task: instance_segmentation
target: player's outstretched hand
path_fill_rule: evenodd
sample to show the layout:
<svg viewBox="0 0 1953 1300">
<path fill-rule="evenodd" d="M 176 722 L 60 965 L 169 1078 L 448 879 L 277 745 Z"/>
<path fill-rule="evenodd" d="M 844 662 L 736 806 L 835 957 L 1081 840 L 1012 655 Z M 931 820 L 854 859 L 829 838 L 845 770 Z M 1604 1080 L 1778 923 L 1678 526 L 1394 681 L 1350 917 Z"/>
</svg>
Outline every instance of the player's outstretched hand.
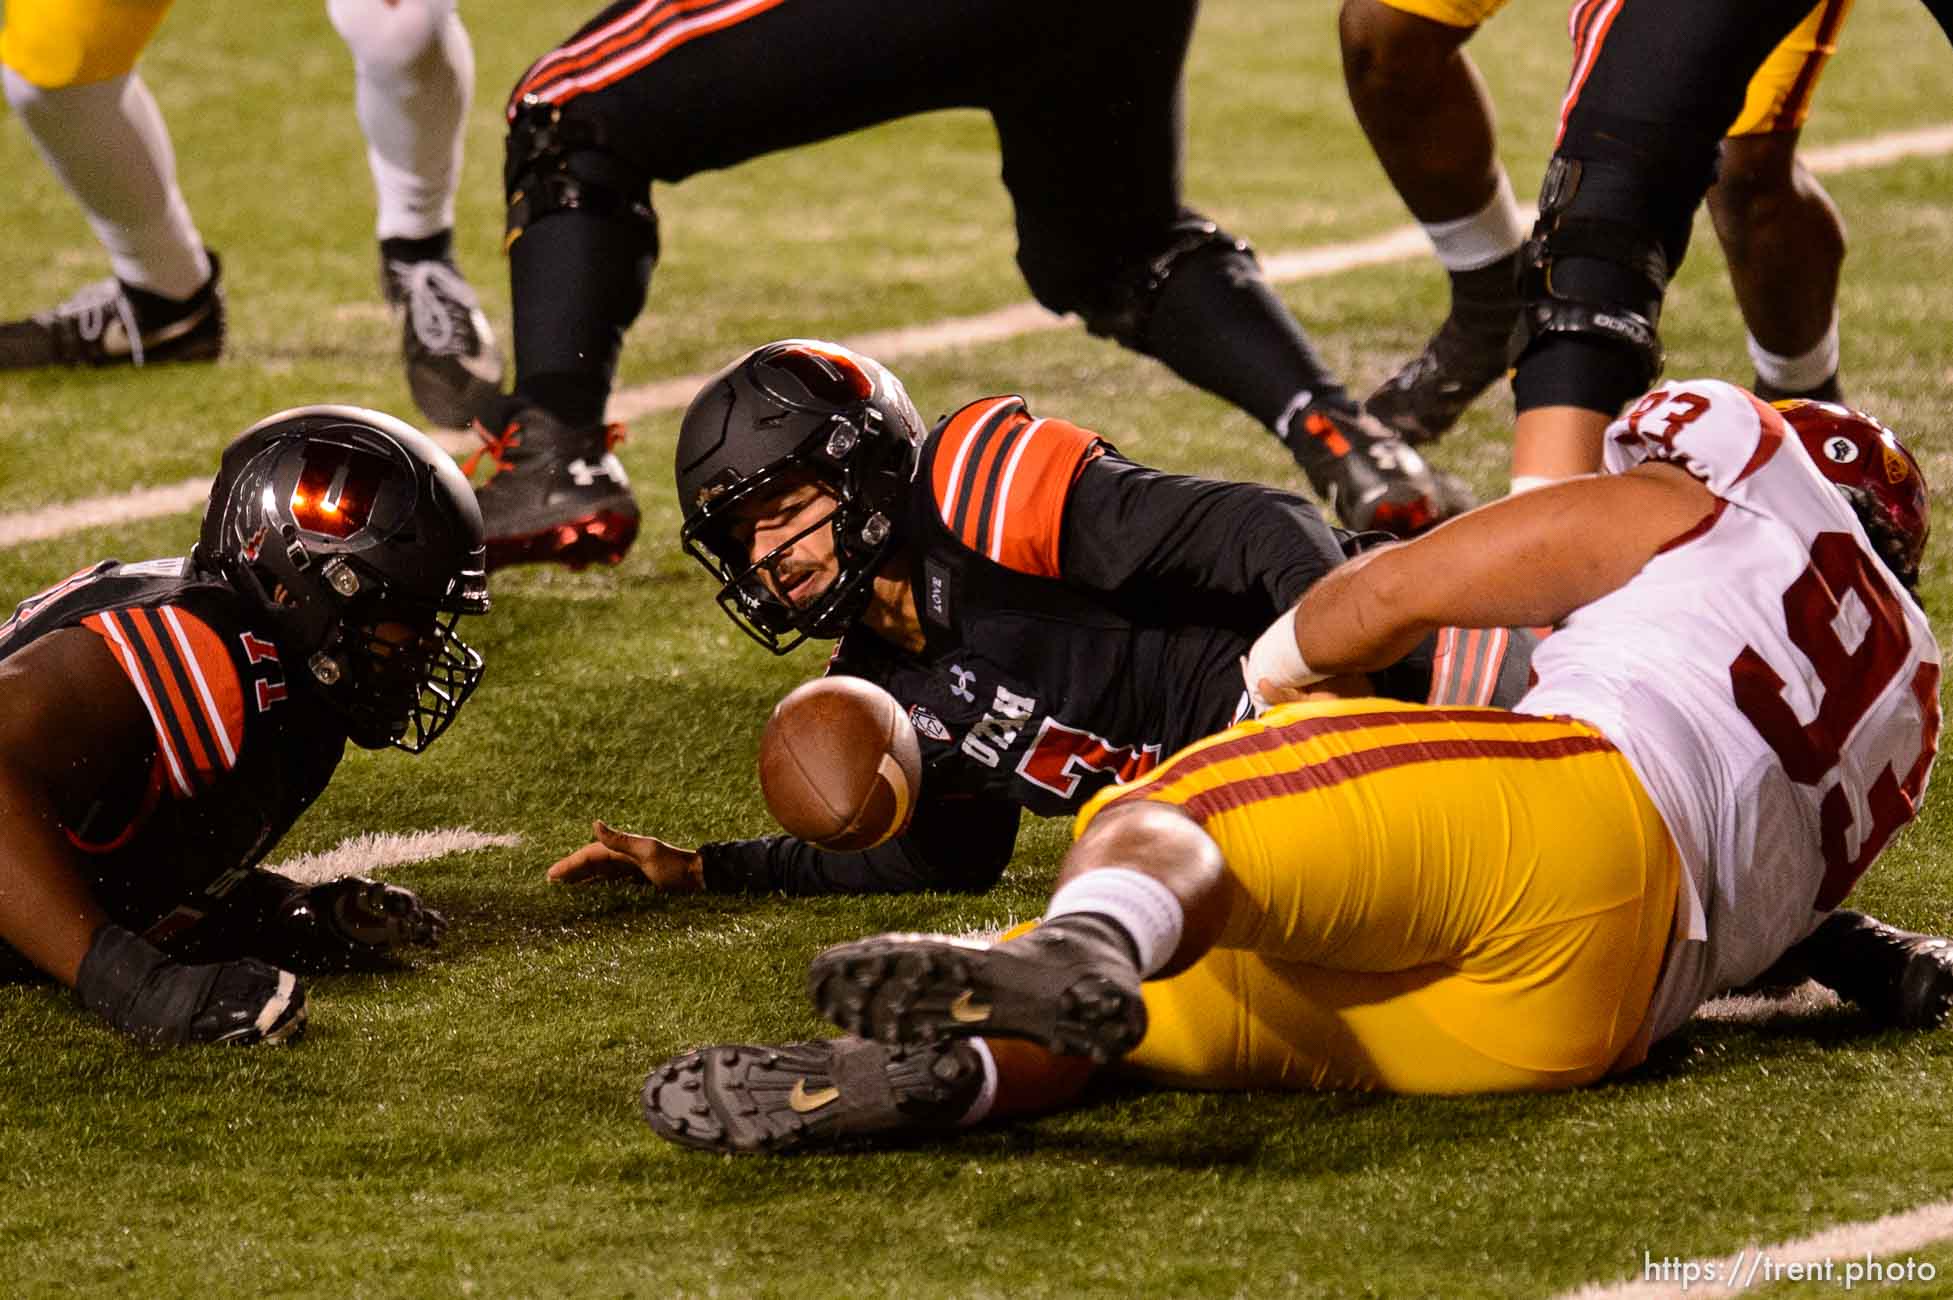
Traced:
<svg viewBox="0 0 1953 1300">
<path fill-rule="evenodd" d="M 702 860 L 696 851 L 680 849 L 657 838 L 615 830 L 600 819 L 593 823 L 594 842 L 579 849 L 550 866 L 546 875 L 552 884 L 577 884 L 598 881 L 642 881 L 663 892 L 683 893 L 703 890 Z"/>
</svg>

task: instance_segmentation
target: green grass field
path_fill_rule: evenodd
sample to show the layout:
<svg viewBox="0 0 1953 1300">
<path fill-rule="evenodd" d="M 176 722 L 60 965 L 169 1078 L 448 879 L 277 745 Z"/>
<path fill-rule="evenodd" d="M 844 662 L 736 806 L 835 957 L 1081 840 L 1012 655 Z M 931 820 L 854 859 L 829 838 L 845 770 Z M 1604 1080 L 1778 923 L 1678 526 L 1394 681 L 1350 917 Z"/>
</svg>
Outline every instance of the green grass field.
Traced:
<svg viewBox="0 0 1953 1300">
<path fill-rule="evenodd" d="M 659 1143 L 636 1117 L 636 1089 L 653 1063 L 699 1043 L 821 1034 L 801 991 L 806 960 L 823 945 L 875 930 L 984 928 L 1040 911 L 1068 828 L 1032 822 L 1003 886 L 981 898 L 661 900 L 627 888 L 549 888 L 543 866 L 586 839 L 592 816 L 687 843 L 765 830 L 751 759 L 770 702 L 823 663 L 818 649 L 770 659 L 715 612 L 706 578 L 678 551 L 669 480 L 675 413 L 641 417 L 623 454 L 647 510 L 644 539 L 615 570 L 498 574 L 493 614 L 470 631 L 491 668 L 455 732 L 422 757 L 358 753 L 273 860 L 361 835 L 451 826 L 522 837 L 522 844 L 393 869 L 452 918 L 445 948 L 397 974 L 315 980 L 311 1032 L 295 1050 L 142 1052 L 83 1016 L 50 984 L 0 984 L 0 1296 L 1532 1296 L 1641 1276 L 1647 1258 L 1715 1256 L 1907 1210 L 1953 1195 L 1953 1030 L 1918 1037 L 1870 1031 L 1850 1010 L 1695 1023 L 1632 1078 L 1570 1096 L 1459 1100 L 1106 1092 L 1089 1108 L 920 1150 L 774 1160 L 705 1157 Z M 184 186 L 207 240 L 226 256 L 234 349 L 217 367 L 0 378 L 0 515 L 207 474 L 230 436 L 270 410 L 320 400 L 411 411 L 376 288 L 370 190 L 351 104 L 350 61 L 318 5 L 179 4 L 143 64 L 173 129 Z M 660 192 L 666 255 L 623 363 L 625 386 L 691 373 L 786 333 L 841 337 L 1022 301 L 988 121 L 953 113 L 909 122 Z M 1372 235 L 1405 222 L 1343 100 L 1331 5 L 1215 0 L 1204 11 L 1190 74 L 1189 198 L 1269 253 Z M 1853 240 L 1843 297 L 1847 389 L 1911 438 L 1936 481 L 1953 485 L 1948 258 L 1953 161 L 1933 156 L 1828 176 Z M 1286 454 L 1245 417 L 1075 328 L 919 356 L 900 366 L 926 415 L 999 390 L 1104 432 L 1131 455 L 1177 469 L 1295 483 Z M 1953 119 L 1942 87 L 1953 51 L 1916 6 L 1863 4 L 1822 89 L 1808 141 L 1828 146 Z M 462 259 L 504 331 L 499 108 L 517 72 L 587 15 L 582 5 L 467 6 L 480 69 L 458 236 Z M 1422 259 L 1289 285 L 1288 301 L 1360 392 L 1419 344 L 1444 304 L 1436 265 Z M 0 262 L 0 319 L 40 310 L 105 272 L 98 248 L 13 121 L 0 121 L 0 176 L 11 214 Z M 1518 0 L 1473 45 L 1501 105 L 1506 158 L 1522 196 L 1537 188 L 1567 61 L 1563 4 Z M 1860 904 L 1913 928 L 1953 931 L 1949 797 L 1940 790 L 1859 889 Z M 1669 374 L 1748 378 L 1741 331 L 1706 223 L 1668 306 Z M 187 514 L 0 548 L 0 607 L 94 560 L 181 553 L 196 527 Z M 1489 495 L 1501 486 L 1510 402 L 1491 398 L 1435 454 Z M 1953 1295 L 1953 1239 L 1897 1252 L 1940 1273 L 1878 1295 Z M 1928 608 L 1953 604 L 1944 536 L 1929 556 Z M 1745 1295 L 1830 1295 L 1842 1284 L 1784 1283 Z"/>
</svg>

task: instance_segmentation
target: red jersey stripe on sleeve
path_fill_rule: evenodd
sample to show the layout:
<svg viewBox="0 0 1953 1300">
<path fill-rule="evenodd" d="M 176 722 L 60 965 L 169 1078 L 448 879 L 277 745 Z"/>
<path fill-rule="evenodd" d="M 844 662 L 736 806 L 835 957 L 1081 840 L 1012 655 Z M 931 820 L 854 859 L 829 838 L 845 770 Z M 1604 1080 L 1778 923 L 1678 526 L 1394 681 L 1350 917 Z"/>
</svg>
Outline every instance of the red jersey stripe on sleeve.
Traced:
<svg viewBox="0 0 1953 1300">
<path fill-rule="evenodd" d="M 192 768 L 183 755 L 179 734 L 166 707 L 160 703 L 144 654 L 133 630 L 126 626 L 121 612 L 105 611 L 83 618 L 83 625 L 103 637 L 137 693 L 150 717 L 158 748 L 158 757 L 168 774 L 171 787 L 179 797 L 188 798 L 195 792 L 190 779 Z"/>
<path fill-rule="evenodd" d="M 159 609 L 128 609 L 96 615 L 104 625 L 95 629 L 106 636 L 149 711 L 162 757 L 169 768 L 172 786 L 184 798 L 210 784 L 234 767 L 244 739 L 245 708 L 241 680 L 222 639 L 197 616 L 181 608 L 166 606 Z"/>
<path fill-rule="evenodd" d="M 995 460 L 989 454 L 999 431 L 1016 419 L 1028 422 L 1019 398 L 1001 397 L 974 402 L 955 413 L 939 435 L 932 459 L 932 487 L 941 521 L 975 550 L 975 546 L 959 521 L 960 516 L 975 516 L 975 502 L 981 493 L 982 463 Z"/>
<path fill-rule="evenodd" d="M 1061 420 L 1032 420 L 1017 397 L 979 400 L 957 412 L 945 426 L 931 460 L 932 485 L 942 523 L 967 547 L 1013 570 L 1039 576 L 1058 576 L 1063 517 L 1070 490 L 1083 466 L 1104 450 L 1097 435 Z"/>
<path fill-rule="evenodd" d="M 175 607 L 165 607 L 158 612 L 181 656 L 198 706 L 209 726 L 224 772 L 235 766 L 244 740 L 245 700 L 238 672 L 221 637 L 197 616 Z"/>
<path fill-rule="evenodd" d="M 1083 466 L 1099 452 L 1100 442 L 1094 434 L 1060 420 L 1035 420 L 1023 429 L 1002 468 L 1003 478 L 998 495 L 1003 507 L 996 512 L 982 548 L 988 558 L 1011 569 L 1038 576 L 1059 577 L 1063 516 L 1071 488 Z"/>
</svg>

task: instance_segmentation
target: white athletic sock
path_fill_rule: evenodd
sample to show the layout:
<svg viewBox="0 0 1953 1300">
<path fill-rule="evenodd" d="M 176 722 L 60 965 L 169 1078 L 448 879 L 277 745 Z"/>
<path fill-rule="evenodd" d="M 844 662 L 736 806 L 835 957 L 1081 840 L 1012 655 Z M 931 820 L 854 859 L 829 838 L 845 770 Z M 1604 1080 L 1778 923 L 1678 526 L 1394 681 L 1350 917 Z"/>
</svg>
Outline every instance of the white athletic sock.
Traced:
<svg viewBox="0 0 1953 1300">
<path fill-rule="evenodd" d="M 1796 392 L 1813 389 L 1836 374 L 1839 368 L 1841 352 L 1838 313 L 1834 310 L 1828 329 L 1816 345 L 1804 353 L 1792 356 L 1779 355 L 1764 349 L 1752 335 L 1746 335 L 1747 347 L 1759 380 L 1782 391 Z"/>
<path fill-rule="evenodd" d="M 1166 885 L 1151 876 L 1132 869 L 1115 867 L 1086 871 L 1059 887 L 1052 897 L 1044 915 L 1047 921 L 1068 914 L 1091 913 L 1106 917 L 1122 928 L 1134 943 L 1141 976 L 1151 976 L 1166 964 L 1180 943 L 1185 915 L 1179 899 Z"/>
<path fill-rule="evenodd" d="M 1509 495 L 1516 496 L 1546 486 L 1559 480 L 1544 476 L 1520 475 L 1511 478 Z"/>
<path fill-rule="evenodd" d="M 425 239 L 454 226 L 454 198 L 461 170 L 464 130 L 474 82 L 474 59 L 468 34 L 451 0 L 329 0 L 329 15 L 354 56 L 357 116 L 368 143 L 368 159 L 377 195 L 376 237 Z"/>
<path fill-rule="evenodd" d="M 1473 270 L 1490 264 L 1515 252 L 1526 238 L 1527 230 L 1508 175 L 1500 165 L 1493 196 L 1481 210 L 1468 216 L 1443 222 L 1421 223 L 1441 263 L 1447 270 L 1457 272 Z"/>
<path fill-rule="evenodd" d="M 173 299 L 189 298 L 209 280 L 212 268 L 176 178 L 173 146 L 156 102 L 139 76 L 133 72 L 109 80 L 48 90 L 34 85 L 9 68 L 3 70 L 6 97 L 54 174 L 81 206 L 93 231 L 109 255 L 114 275 L 125 283 Z"/>
</svg>

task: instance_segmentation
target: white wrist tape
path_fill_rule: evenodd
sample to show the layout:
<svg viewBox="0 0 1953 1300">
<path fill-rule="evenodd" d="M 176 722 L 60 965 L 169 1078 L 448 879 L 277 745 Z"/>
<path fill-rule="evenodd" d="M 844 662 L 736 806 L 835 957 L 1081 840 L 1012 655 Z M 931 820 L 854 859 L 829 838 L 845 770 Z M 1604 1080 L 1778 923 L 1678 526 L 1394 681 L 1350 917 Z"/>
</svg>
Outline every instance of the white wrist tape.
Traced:
<svg viewBox="0 0 1953 1300">
<path fill-rule="evenodd" d="M 1294 609 L 1289 609 L 1279 615 L 1257 639 L 1242 662 L 1245 684 L 1257 717 L 1271 705 L 1260 693 L 1259 684 L 1265 680 L 1278 687 L 1300 688 L 1325 679 L 1329 674 L 1312 670 L 1301 654 L 1295 633 Z"/>
</svg>

